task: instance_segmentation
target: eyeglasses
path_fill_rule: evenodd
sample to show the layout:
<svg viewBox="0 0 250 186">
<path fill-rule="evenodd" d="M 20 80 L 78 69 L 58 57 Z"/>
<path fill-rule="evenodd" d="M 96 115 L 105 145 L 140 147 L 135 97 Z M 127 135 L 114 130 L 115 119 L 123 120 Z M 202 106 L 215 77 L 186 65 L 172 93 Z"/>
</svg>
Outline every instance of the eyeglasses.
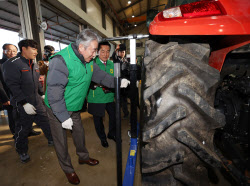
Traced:
<svg viewBox="0 0 250 186">
<path fill-rule="evenodd" d="M 18 52 L 15 50 L 5 50 L 5 53 L 9 53 L 8 54 L 12 53 L 16 54 Z"/>
</svg>

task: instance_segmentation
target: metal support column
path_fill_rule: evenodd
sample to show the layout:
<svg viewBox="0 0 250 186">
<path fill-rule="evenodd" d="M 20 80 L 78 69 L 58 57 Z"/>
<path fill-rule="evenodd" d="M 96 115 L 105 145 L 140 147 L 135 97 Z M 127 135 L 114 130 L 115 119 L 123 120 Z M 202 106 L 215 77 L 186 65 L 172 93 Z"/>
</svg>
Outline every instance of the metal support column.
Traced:
<svg viewBox="0 0 250 186">
<path fill-rule="evenodd" d="M 42 21 L 41 5 L 40 0 L 18 0 L 18 5 L 20 18 L 21 22 L 22 32 L 23 38 L 30 39 L 34 39 L 38 44 L 38 53 L 37 58 L 38 60 L 42 59 L 42 53 L 45 43 L 44 35 L 44 31 L 39 26 Z"/>
<path fill-rule="evenodd" d="M 83 29 L 87 29 L 88 27 L 88 25 L 81 24 L 83 25 L 79 25 L 79 31 L 80 33 Z"/>
<path fill-rule="evenodd" d="M 58 41 L 59 47 L 60 52 L 61 50 L 61 45 L 60 41 Z"/>
<path fill-rule="evenodd" d="M 115 86 L 115 95 L 116 109 L 115 107 L 116 113 L 116 143 L 117 161 L 117 184 L 118 186 L 122 186 L 122 154 L 121 135 L 121 117 L 120 98 L 120 63 L 114 63 L 114 68 Z"/>
<path fill-rule="evenodd" d="M 136 163 L 137 147 L 137 140 L 138 132 L 137 127 L 139 127 L 139 123 L 137 126 L 137 103 L 136 98 L 131 100 L 131 130 L 132 134 L 130 150 L 128 157 L 127 164 L 124 177 L 123 186 L 133 186 L 135 167 Z M 121 133 L 121 119 L 120 96 L 120 66 L 119 62 L 114 64 L 115 87 L 116 109 L 116 136 L 117 140 L 116 142 L 117 162 L 117 185 L 120 186 L 122 185 L 122 168 Z M 105 38 L 102 40 L 107 41 L 130 40 L 130 54 L 131 64 L 130 68 L 131 72 L 130 81 L 132 92 L 133 95 L 137 94 L 136 81 L 137 81 L 136 76 L 136 39 L 148 38 L 150 35 L 141 35 L 134 34 L 136 35 L 123 36 L 119 37 Z M 133 98 L 137 96 L 132 96 Z"/>
<path fill-rule="evenodd" d="M 131 124 L 131 138 L 137 138 L 137 101 L 138 97 L 137 95 L 138 93 L 136 85 L 137 79 L 137 75 L 136 56 L 136 39 L 130 39 L 130 90 L 131 110 L 131 114 L 130 118 Z"/>
</svg>

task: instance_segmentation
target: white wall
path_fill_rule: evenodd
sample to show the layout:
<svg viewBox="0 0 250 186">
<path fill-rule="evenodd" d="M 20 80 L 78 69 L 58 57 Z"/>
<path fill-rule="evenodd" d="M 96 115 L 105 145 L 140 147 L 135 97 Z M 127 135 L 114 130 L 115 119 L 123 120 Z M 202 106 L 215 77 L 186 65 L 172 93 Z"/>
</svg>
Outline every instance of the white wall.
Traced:
<svg viewBox="0 0 250 186">
<path fill-rule="evenodd" d="M 113 31 L 112 20 L 106 16 L 106 21 L 107 29 L 102 28 L 102 16 L 101 7 L 97 1 L 98 0 L 86 0 L 86 10 L 88 11 L 84 12 L 81 8 L 81 4 L 80 0 L 53 0 L 51 2 L 54 6 L 63 11 L 69 15 L 70 15 L 75 19 L 83 20 L 86 23 L 82 23 L 89 25 L 91 29 L 92 28 L 98 31 L 99 34 L 103 37 L 113 37 Z M 117 30 L 117 34 L 121 34 L 118 32 Z"/>
<path fill-rule="evenodd" d="M 116 36 L 120 36 L 120 33 L 118 27 L 114 28 L 116 29 Z"/>
<path fill-rule="evenodd" d="M 111 43 L 110 42 L 111 47 L 110 52 L 110 58 L 115 50 L 115 45 Z"/>
<path fill-rule="evenodd" d="M 106 13 L 106 29 L 112 36 L 113 34 L 113 25 L 112 20 Z"/>
<path fill-rule="evenodd" d="M 93 21 L 101 26 L 102 26 L 102 17 L 101 6 L 98 4 L 96 0 L 87 0 L 86 3 L 87 10 L 87 14 L 92 17 Z"/>
<path fill-rule="evenodd" d="M 81 0 L 70 0 L 70 1 L 80 7 L 81 7 Z"/>
</svg>

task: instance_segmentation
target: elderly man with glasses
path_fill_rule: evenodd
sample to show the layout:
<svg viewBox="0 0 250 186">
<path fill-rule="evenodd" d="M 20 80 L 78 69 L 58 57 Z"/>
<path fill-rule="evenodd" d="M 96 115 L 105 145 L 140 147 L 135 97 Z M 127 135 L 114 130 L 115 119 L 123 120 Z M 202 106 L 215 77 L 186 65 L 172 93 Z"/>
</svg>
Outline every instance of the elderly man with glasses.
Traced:
<svg viewBox="0 0 250 186">
<path fill-rule="evenodd" d="M 0 64 L 2 64 L 9 59 L 16 56 L 17 54 L 17 50 L 18 50 L 16 46 L 12 44 L 6 43 L 8 44 L 4 44 L 2 48 L 3 48 L 3 56 L 1 60 L 0 59 Z"/>
</svg>

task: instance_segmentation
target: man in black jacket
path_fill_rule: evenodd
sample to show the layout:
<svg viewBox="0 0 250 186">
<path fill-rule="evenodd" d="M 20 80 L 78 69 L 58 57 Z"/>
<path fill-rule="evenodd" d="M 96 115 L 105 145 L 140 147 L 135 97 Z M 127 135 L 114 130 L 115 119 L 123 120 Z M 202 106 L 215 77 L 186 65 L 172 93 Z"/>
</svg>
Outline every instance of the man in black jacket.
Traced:
<svg viewBox="0 0 250 186">
<path fill-rule="evenodd" d="M 40 126 L 48 140 L 48 145 L 53 145 L 53 142 L 49 125 L 49 123 L 46 111 L 42 101 L 42 97 L 43 93 L 41 85 L 39 81 L 39 69 L 37 65 L 33 61 L 36 57 L 38 44 L 33 40 L 26 39 L 19 42 L 18 45 L 21 52 L 22 53 L 18 53 L 16 57 L 10 59 L 3 64 L 3 73 L 5 82 L 7 86 L 10 91 L 11 98 L 10 102 L 16 112 L 15 142 L 15 146 L 18 153 L 20 157 L 21 162 L 26 163 L 31 159 L 27 153 L 28 149 L 28 135 L 31 131 L 33 122 L 34 122 Z"/>
<path fill-rule="evenodd" d="M 127 59 L 126 56 L 126 48 L 125 44 L 119 44 L 114 52 L 113 51 L 112 57 L 114 61 L 115 62 L 119 62 L 121 67 L 121 78 L 123 78 L 129 80 L 130 78 L 130 64 Z M 129 117 L 129 113 L 127 104 L 128 104 L 127 98 L 128 100 L 129 90 L 130 86 L 121 89 L 121 105 L 124 115 L 123 119 L 128 119 Z"/>
<path fill-rule="evenodd" d="M 13 108 L 10 104 L 9 97 L 10 99 L 10 95 L 7 87 L 4 81 L 3 77 L 2 68 L 2 64 L 9 59 L 14 57 L 18 54 L 17 53 L 18 48 L 14 45 L 9 43 L 7 43 L 2 46 L 3 51 L 3 57 L 0 61 L 0 80 L 2 84 L 4 93 L 7 96 L 8 102 L 3 103 L 3 109 L 6 109 L 8 113 L 8 118 L 9 126 L 10 130 L 13 135 L 13 139 L 14 138 L 15 130 L 15 122 L 13 116 Z M 30 133 L 29 132 L 29 136 L 33 136 L 38 135 L 42 132 L 37 132 L 32 129 Z"/>
</svg>

